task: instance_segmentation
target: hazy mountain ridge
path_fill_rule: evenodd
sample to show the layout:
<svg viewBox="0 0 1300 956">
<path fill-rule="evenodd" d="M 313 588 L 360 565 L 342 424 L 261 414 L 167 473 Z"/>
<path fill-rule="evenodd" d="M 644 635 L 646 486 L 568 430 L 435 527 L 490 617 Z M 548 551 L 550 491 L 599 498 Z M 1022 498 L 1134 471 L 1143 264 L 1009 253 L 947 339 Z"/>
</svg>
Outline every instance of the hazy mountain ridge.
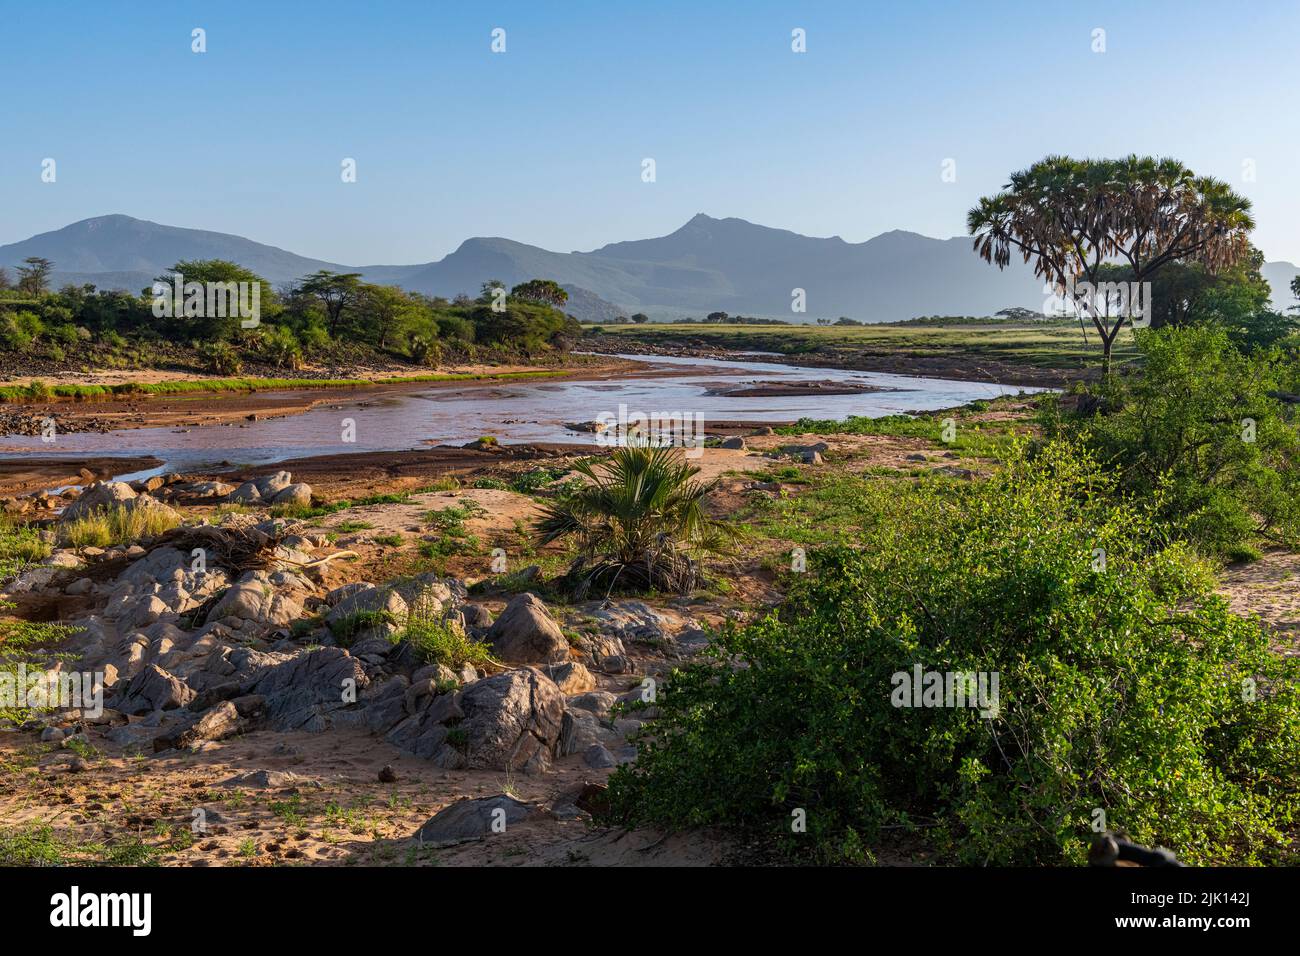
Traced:
<svg viewBox="0 0 1300 956">
<path fill-rule="evenodd" d="M 435 295 L 476 294 L 482 282 L 495 278 L 510 285 L 536 277 L 551 278 L 572 289 L 571 313 L 597 322 L 638 311 L 662 318 L 715 311 L 807 321 L 844 315 L 868 321 L 890 321 L 924 315 L 984 315 L 1015 305 L 1040 310 L 1046 298 L 1031 269 L 1018 261 L 1002 273 L 976 257 L 968 238 L 936 239 L 897 229 L 858 244 L 837 237 L 818 238 L 729 218 L 719 220 L 700 213 L 676 231 L 664 236 L 611 243 L 589 252 L 559 253 L 500 237 L 471 237 L 440 261 L 422 264 L 353 266 L 310 258 L 235 235 L 162 225 L 122 215 L 95 217 L 0 248 L 0 265 L 14 267 L 28 256 L 43 256 L 55 262 L 55 283 L 83 283 L 138 292 L 179 259 L 220 258 L 236 261 L 279 285 L 320 269 L 361 272 L 368 280 Z M 1288 285 L 1299 269 L 1286 261 L 1264 266 L 1278 306 L 1294 304 Z M 790 309 L 795 289 L 805 290 L 806 312 L 796 313 Z"/>
</svg>

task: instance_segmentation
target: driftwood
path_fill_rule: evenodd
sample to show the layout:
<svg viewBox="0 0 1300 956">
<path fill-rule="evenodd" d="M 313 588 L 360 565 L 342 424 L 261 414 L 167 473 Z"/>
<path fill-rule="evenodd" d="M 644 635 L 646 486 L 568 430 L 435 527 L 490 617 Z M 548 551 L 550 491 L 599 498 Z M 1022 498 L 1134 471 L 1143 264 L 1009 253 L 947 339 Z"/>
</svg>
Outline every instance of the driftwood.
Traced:
<svg viewBox="0 0 1300 956">
<path fill-rule="evenodd" d="M 178 528 L 163 537 L 161 543 L 169 544 L 188 554 L 196 548 L 205 550 L 209 562 L 239 573 L 251 570 L 262 570 L 272 567 L 277 561 L 274 551 L 284 535 L 267 533 L 256 526 L 233 528 L 209 525 Z"/>
</svg>

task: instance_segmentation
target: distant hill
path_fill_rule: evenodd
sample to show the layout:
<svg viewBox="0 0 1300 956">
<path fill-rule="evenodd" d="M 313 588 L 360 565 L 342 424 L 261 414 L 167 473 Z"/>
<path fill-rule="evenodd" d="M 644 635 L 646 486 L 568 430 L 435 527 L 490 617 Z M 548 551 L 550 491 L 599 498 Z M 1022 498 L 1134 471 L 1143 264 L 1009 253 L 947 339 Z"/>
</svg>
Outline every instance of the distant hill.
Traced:
<svg viewBox="0 0 1300 956">
<path fill-rule="evenodd" d="M 0 248 L 0 265 L 12 267 L 33 254 L 55 262 L 55 282 L 92 282 L 100 287 L 139 290 L 180 258 L 221 258 L 241 263 L 277 285 L 321 269 L 361 272 L 368 280 L 449 298 L 461 293 L 476 294 L 484 280 L 498 279 L 510 285 L 538 276 L 556 280 L 570 291 L 570 312 L 584 321 L 603 321 L 640 311 L 661 319 L 720 312 L 803 321 L 844 316 L 870 322 L 891 321 L 925 315 L 987 315 L 1011 306 L 1041 310 L 1045 296 L 1031 269 L 1018 261 L 1001 273 L 974 255 L 969 238 L 936 239 L 905 231 L 890 231 L 861 243 L 849 243 L 838 237 L 814 238 L 737 219 L 716 219 L 701 213 L 667 236 L 613 243 L 589 252 L 558 253 L 499 237 L 469 238 L 442 260 L 426 264 L 354 266 L 312 259 L 234 235 L 166 226 L 117 214 L 89 219 Z M 1287 286 L 1298 268 L 1284 261 L 1264 266 L 1278 306 L 1294 304 Z M 794 313 L 790 307 L 795 289 L 804 289 L 806 312 Z"/>
</svg>

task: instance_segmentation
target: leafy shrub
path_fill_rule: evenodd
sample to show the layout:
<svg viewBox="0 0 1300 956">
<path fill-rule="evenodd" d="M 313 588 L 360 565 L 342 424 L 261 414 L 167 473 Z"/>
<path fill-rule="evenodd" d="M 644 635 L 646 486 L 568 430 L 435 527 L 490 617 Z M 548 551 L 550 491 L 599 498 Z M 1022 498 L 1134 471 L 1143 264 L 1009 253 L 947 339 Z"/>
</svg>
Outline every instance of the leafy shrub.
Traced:
<svg viewBox="0 0 1300 956">
<path fill-rule="evenodd" d="M 238 352 L 227 342 L 209 342 L 201 345 L 198 350 L 198 355 L 209 373 L 221 375 L 238 375 L 242 370 L 243 364 Z"/>
<path fill-rule="evenodd" d="M 1191 863 L 1296 861 L 1294 815 L 1300 808 L 1300 662 L 1275 655 L 1260 624 L 1234 616 L 1213 592 L 1210 571 L 1180 543 L 1170 543 L 1152 521 L 1152 508 L 1115 502 L 1113 484 L 1085 452 L 1069 443 L 1051 443 L 1031 462 L 1020 451 L 986 484 L 863 485 L 872 514 L 859 549 L 816 551 L 808 574 L 794 576 L 788 603 L 766 620 L 719 634 L 709 659 L 673 674 L 656 702 L 661 716 L 644 727 L 638 762 L 616 772 L 611 787 L 614 811 L 625 820 L 678 826 L 733 825 L 769 834 L 822 860 L 862 860 L 887 827 L 922 834 L 943 859 L 978 864 L 1063 864 L 1083 861 L 1097 807 L 1110 825 L 1143 843 L 1167 845 Z M 970 707 L 894 707 L 895 675 L 916 665 L 926 671 L 999 673 L 997 713 L 986 718 Z M 806 810 L 807 834 L 791 835 L 791 813 Z M 1100 548 L 1105 569 L 1094 570 Z"/>
<path fill-rule="evenodd" d="M 265 330 L 260 340 L 259 353 L 264 360 L 277 367 L 292 370 L 300 369 L 303 363 L 303 351 L 299 340 L 290 329 L 284 326 L 273 326 Z"/>
<path fill-rule="evenodd" d="M 29 564 L 41 560 L 50 554 L 50 546 L 35 527 L 15 523 L 6 517 L 0 516 L 0 584 L 4 583 L 20 572 Z"/>
<path fill-rule="evenodd" d="M 1230 345 L 1227 334 L 1218 327 L 1204 325 L 1142 333 L 1137 345 L 1145 360 L 1140 376 L 1113 377 L 1099 387 L 1095 402 L 1101 414 L 1069 416 L 1048 421 L 1049 430 L 1083 435 L 1101 459 L 1119 470 L 1119 491 L 1148 498 L 1163 490 L 1158 517 L 1208 554 L 1233 556 L 1250 549 L 1256 535 L 1291 546 L 1300 545 L 1300 437 L 1293 408 L 1273 396 L 1293 390 L 1297 369 L 1279 353 L 1258 352 L 1246 357 Z"/>
</svg>

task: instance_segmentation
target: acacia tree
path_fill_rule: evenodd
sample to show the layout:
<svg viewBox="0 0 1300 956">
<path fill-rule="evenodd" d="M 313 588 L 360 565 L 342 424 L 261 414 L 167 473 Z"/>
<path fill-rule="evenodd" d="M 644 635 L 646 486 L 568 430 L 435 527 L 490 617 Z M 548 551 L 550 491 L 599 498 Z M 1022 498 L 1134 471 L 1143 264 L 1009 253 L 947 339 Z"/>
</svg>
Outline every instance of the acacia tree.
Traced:
<svg viewBox="0 0 1300 956">
<path fill-rule="evenodd" d="M 337 273 L 327 270 L 321 270 L 304 278 L 299 286 L 298 292 L 317 299 L 325 310 L 328 323 L 328 330 L 331 337 L 337 337 L 340 331 L 345 310 L 356 304 L 363 294 L 361 279 L 361 273 Z"/>
<path fill-rule="evenodd" d="M 980 199 L 966 219 L 978 255 L 1003 270 L 1017 251 L 1026 263 L 1033 261 L 1035 274 L 1072 300 L 1081 317 L 1088 314 L 1102 342 L 1104 371 L 1110 372 L 1112 348 L 1126 317 L 1098 308 L 1090 294 L 1074 292 L 1082 280 L 1095 289 L 1103 280 L 1107 264 L 1127 264 L 1133 282 L 1142 283 L 1165 264 L 1177 261 L 1199 264 L 1212 274 L 1236 264 L 1249 250 L 1248 234 L 1254 225 L 1249 202 L 1217 179 L 1197 176 L 1177 160 L 1132 156 L 1116 160 L 1080 160 L 1053 155 L 1014 175 L 1001 193 Z"/>
<path fill-rule="evenodd" d="M 18 267 L 17 271 L 19 276 L 18 289 L 29 296 L 39 296 L 48 291 L 48 280 L 53 267 L 51 260 L 41 257 L 29 257 L 24 260 L 24 265 Z"/>
</svg>

